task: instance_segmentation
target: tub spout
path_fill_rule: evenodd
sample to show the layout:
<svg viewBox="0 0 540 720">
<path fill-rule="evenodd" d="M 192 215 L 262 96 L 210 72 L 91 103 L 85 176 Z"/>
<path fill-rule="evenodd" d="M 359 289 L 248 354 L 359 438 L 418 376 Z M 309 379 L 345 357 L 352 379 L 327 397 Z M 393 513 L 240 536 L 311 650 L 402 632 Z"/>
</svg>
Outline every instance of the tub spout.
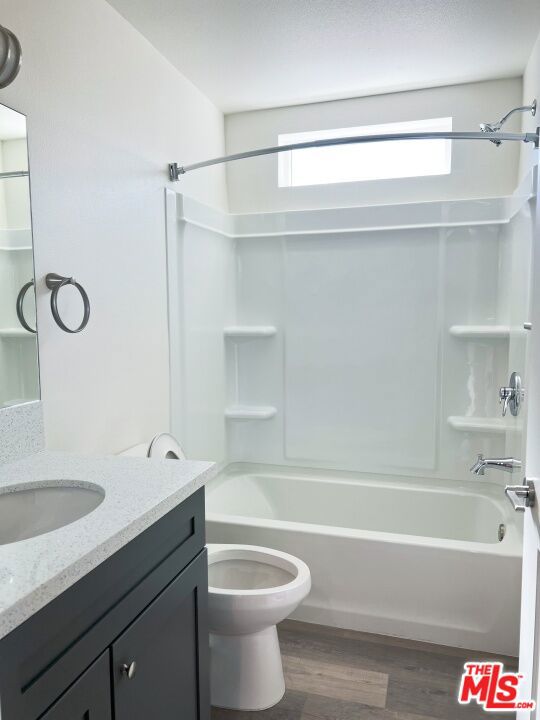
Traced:
<svg viewBox="0 0 540 720">
<path fill-rule="evenodd" d="M 486 469 L 497 469 L 505 472 L 512 473 L 522 468 L 522 461 L 512 458 L 485 458 L 482 454 L 478 454 L 477 460 L 470 469 L 471 473 L 484 476 Z"/>
</svg>

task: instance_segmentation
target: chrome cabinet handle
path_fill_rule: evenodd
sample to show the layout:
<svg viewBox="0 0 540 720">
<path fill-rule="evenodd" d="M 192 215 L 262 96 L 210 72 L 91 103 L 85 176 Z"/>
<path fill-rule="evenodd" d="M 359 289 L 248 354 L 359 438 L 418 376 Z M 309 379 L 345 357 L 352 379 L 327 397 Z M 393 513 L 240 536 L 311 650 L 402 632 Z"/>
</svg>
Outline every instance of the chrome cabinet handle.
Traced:
<svg viewBox="0 0 540 720">
<path fill-rule="evenodd" d="M 137 662 L 133 661 L 127 664 L 126 663 L 121 666 L 122 673 L 126 675 L 126 676 L 130 681 L 135 676 L 136 670 L 136 663 Z"/>
<path fill-rule="evenodd" d="M 508 498 L 516 512 L 525 512 L 525 509 L 529 507 L 533 507 L 535 503 L 535 491 L 533 482 L 525 478 L 523 485 L 507 486 L 505 488 L 505 494 Z"/>
<path fill-rule="evenodd" d="M 35 334 L 37 333 L 37 329 L 32 328 L 27 322 L 24 315 L 24 307 L 23 309 L 24 299 L 26 294 L 29 289 L 34 286 L 34 281 L 33 279 L 28 282 L 24 284 L 18 294 L 16 302 L 16 311 L 18 319 L 23 328 L 29 332 Z"/>
<path fill-rule="evenodd" d="M 74 334 L 81 332 L 87 326 L 90 315 L 90 304 L 88 296 L 83 287 L 71 277 L 64 277 L 50 272 L 46 277 L 46 285 L 51 291 L 51 309 L 54 319 L 59 327 L 67 333 Z M 61 288 L 67 285 L 72 285 L 77 288 L 82 297 L 84 309 L 83 320 L 78 328 L 73 329 L 66 326 L 60 316 L 58 308 L 58 294 Z"/>
</svg>

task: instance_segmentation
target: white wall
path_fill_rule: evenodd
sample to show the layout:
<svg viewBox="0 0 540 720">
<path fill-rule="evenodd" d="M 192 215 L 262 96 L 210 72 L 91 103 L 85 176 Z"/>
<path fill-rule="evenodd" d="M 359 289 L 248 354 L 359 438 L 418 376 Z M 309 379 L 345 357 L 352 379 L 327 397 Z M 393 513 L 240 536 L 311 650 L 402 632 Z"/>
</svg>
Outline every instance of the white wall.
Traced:
<svg viewBox="0 0 540 720">
<path fill-rule="evenodd" d="M 186 162 L 223 153 L 223 117 L 213 104 L 173 67 L 104 0 L 47 0 L 2 0 L 2 23 L 18 34 L 23 50 L 23 67 L 17 80 L 0 94 L 0 101 L 28 115 L 28 126 L 38 298 L 41 374 L 47 446 L 86 452 L 113 452 L 144 440 L 169 426 L 168 342 L 167 333 L 164 187 L 168 184 L 164 169 L 171 160 Z M 43 277 L 49 271 L 73 275 L 87 288 L 92 304 L 90 324 L 82 334 L 73 336 L 61 332 L 52 321 Z M 193 174 L 182 181 L 182 191 L 217 207 L 227 206 L 223 168 Z M 66 292 L 69 308 L 67 321 L 77 323 L 78 315 L 71 310 L 77 300 Z"/>
<path fill-rule="evenodd" d="M 279 188 L 277 181 L 277 155 L 269 156 L 229 164 L 227 170 L 230 210 L 238 213 L 322 207 L 350 206 L 507 195 L 511 194 L 517 184 L 519 148 L 511 143 L 497 148 L 490 143 L 454 142 L 451 175 L 443 176 L 290 188 Z M 521 104 L 522 92 L 521 79 L 517 78 L 361 98 L 233 114 L 226 117 L 226 140 L 228 153 L 276 145 L 279 133 L 335 128 L 438 117 L 453 116 L 455 131 L 476 130 L 480 121 L 494 121 L 511 107 Z M 519 130 L 519 117 L 508 124 L 508 129 Z"/>
</svg>

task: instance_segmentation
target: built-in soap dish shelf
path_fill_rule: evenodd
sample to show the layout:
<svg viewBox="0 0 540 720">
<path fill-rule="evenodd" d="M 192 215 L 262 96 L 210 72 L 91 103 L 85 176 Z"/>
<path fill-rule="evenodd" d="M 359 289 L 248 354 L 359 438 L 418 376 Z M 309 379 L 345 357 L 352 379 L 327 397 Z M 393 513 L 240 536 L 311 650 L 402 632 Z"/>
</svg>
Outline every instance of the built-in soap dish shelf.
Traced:
<svg viewBox="0 0 540 720">
<path fill-rule="evenodd" d="M 268 420 L 274 417 L 278 411 L 274 406 L 260 406 L 234 405 L 226 408 L 225 413 L 225 417 L 230 420 Z"/>
<path fill-rule="evenodd" d="M 35 339 L 36 335 L 31 333 L 24 329 L 14 327 L 16 328 L 0 328 L 0 339 Z"/>
<path fill-rule="evenodd" d="M 277 327 L 270 325 L 255 325 L 251 326 L 245 325 L 237 325 L 235 326 L 228 326 L 224 328 L 224 334 L 225 338 L 236 340 L 249 339 L 267 338 L 275 336 L 277 331 Z"/>
<path fill-rule="evenodd" d="M 509 427 L 505 421 L 499 418 L 476 417 L 466 416 L 448 416 L 447 421 L 449 426 L 458 431 L 478 433 L 483 433 L 504 434 Z"/>
<path fill-rule="evenodd" d="M 471 339 L 501 339 L 505 340 L 509 339 L 512 328 L 507 325 L 454 325 L 449 328 L 450 335 L 460 338 Z"/>
</svg>

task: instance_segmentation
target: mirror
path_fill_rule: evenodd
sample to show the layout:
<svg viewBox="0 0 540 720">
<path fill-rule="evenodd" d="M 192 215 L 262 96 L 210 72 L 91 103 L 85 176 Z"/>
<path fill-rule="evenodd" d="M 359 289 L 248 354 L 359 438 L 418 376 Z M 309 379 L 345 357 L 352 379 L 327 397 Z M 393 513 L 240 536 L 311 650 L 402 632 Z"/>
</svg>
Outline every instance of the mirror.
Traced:
<svg viewBox="0 0 540 720">
<path fill-rule="evenodd" d="M 29 174 L 26 125 L 26 116 L 0 104 L 0 409 L 17 404 L 39 399 L 39 378 L 34 277 Z M 21 291 L 26 287 L 24 297 Z"/>
</svg>

